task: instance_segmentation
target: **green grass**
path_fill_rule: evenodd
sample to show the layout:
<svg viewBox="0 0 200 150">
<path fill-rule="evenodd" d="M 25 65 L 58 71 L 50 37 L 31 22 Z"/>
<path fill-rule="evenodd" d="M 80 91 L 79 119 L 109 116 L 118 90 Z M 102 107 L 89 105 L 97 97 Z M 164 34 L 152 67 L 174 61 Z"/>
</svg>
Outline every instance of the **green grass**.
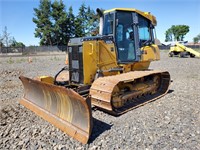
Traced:
<svg viewBox="0 0 200 150">
<path fill-rule="evenodd" d="M 32 60 L 32 62 L 36 62 L 37 60 L 37 58 L 33 57 Z"/>
<path fill-rule="evenodd" d="M 17 58 L 16 63 L 20 63 L 25 62 L 28 60 L 24 58 L 20 58 L 22 59 L 18 59 Z"/>
<path fill-rule="evenodd" d="M 198 52 L 200 52 L 200 48 L 194 48 L 196 49 L 192 49 Z"/>
<path fill-rule="evenodd" d="M 15 62 L 12 58 L 11 56 L 7 61 L 8 64 L 13 64 Z"/>
<path fill-rule="evenodd" d="M 53 61 L 60 61 L 61 59 L 55 56 L 52 58 L 50 59 Z"/>
<path fill-rule="evenodd" d="M 168 50 L 160 50 L 160 52 L 168 53 L 170 51 Z"/>
<path fill-rule="evenodd" d="M 163 52 L 168 53 L 170 51 L 168 50 L 160 50 L 160 52 Z M 200 48 L 194 48 L 196 49 L 192 49 L 200 53 Z"/>
<path fill-rule="evenodd" d="M 29 58 L 27 57 L 23 58 L 19 58 L 15 60 L 14 61 L 12 57 L 8 57 L 10 58 L 6 61 L 8 64 L 19 63 L 28 63 L 29 62 Z M 35 58 L 31 58 L 32 62 L 36 62 L 38 60 Z M 54 59 L 59 59 L 57 58 L 56 58 Z"/>
</svg>

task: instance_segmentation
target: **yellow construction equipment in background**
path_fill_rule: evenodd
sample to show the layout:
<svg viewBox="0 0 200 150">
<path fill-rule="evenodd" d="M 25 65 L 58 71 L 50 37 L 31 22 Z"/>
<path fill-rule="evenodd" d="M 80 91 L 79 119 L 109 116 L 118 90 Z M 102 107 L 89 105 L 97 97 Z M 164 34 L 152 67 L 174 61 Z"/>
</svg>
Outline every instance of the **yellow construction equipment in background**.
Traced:
<svg viewBox="0 0 200 150">
<path fill-rule="evenodd" d="M 170 82 L 170 74 L 166 71 L 157 71 L 148 69 L 151 61 L 155 61 L 160 59 L 160 55 L 158 47 L 155 43 L 154 27 L 157 23 L 155 17 L 148 12 L 143 12 L 135 9 L 116 8 L 102 12 L 97 8 L 100 19 L 99 36 L 76 38 L 71 39 L 68 48 L 68 65 L 55 75 L 52 82 L 52 77 L 43 76 L 36 79 L 32 79 L 22 76 L 20 77 L 25 89 L 23 98 L 20 101 L 20 103 L 54 125 L 62 130 L 69 135 L 83 143 L 87 143 L 92 130 L 93 123 L 91 107 L 94 106 L 113 115 L 120 115 L 132 109 L 143 105 L 159 98 L 167 93 Z"/>
<path fill-rule="evenodd" d="M 196 51 L 181 44 L 177 42 L 176 42 L 174 46 L 170 47 L 169 56 L 170 57 L 177 56 L 181 57 L 185 57 L 189 55 L 189 56 L 193 58 L 194 57 L 200 57 L 200 53 Z"/>
</svg>

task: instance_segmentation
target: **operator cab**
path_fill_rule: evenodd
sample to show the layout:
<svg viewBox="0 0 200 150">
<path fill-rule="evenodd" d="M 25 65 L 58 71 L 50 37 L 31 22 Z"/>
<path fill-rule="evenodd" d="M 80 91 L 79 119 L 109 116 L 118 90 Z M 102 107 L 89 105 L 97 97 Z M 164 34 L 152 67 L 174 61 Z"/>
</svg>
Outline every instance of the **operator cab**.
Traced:
<svg viewBox="0 0 200 150">
<path fill-rule="evenodd" d="M 148 13 L 141 12 L 137 10 L 133 9 L 112 9 L 112 10 L 104 12 L 103 26 L 102 35 L 109 35 L 114 37 L 115 45 L 116 43 L 117 53 L 118 63 L 130 63 L 135 62 L 140 60 L 141 52 L 140 48 L 144 46 L 150 45 L 154 43 L 154 34 L 153 30 L 155 25 L 156 25 L 155 17 L 154 17 Z M 153 25 L 152 20 L 154 21 L 154 25 Z M 151 17 L 153 18 L 148 18 L 146 17 Z"/>
</svg>

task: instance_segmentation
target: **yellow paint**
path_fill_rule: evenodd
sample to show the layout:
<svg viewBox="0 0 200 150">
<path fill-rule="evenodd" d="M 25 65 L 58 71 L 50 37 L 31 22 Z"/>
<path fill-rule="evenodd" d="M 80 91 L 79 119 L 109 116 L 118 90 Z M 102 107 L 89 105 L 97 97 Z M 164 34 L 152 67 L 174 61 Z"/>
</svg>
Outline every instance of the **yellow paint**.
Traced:
<svg viewBox="0 0 200 150">
<path fill-rule="evenodd" d="M 53 84 L 54 82 L 54 78 L 50 76 L 41 76 L 40 75 L 39 80 L 46 83 Z"/>
<path fill-rule="evenodd" d="M 114 75 L 120 73 L 118 72 L 107 72 L 112 68 L 116 68 L 120 66 L 124 68 L 124 72 L 127 72 L 137 70 L 144 70 L 148 69 L 151 61 L 158 60 L 160 59 L 160 55 L 159 50 L 157 45 L 146 46 L 141 49 L 143 54 L 142 53 L 141 59 L 139 62 L 135 62 L 131 64 L 127 64 L 123 65 L 117 64 L 116 51 L 115 45 L 113 43 L 109 44 L 108 44 L 101 40 L 95 40 L 93 41 L 84 41 L 83 44 L 83 58 L 84 84 L 90 84 L 94 81 L 97 70 L 102 70 L 104 75 L 105 76 Z"/>
<path fill-rule="evenodd" d="M 71 123 L 72 123 L 72 119 L 74 116 L 72 106 L 73 108 L 71 101 L 71 99 L 67 96 L 69 95 L 66 95 L 62 93 L 60 94 L 59 95 L 60 98 L 59 98 L 61 101 L 59 106 L 60 108 L 60 113 L 59 117 L 66 121 L 70 122 Z"/>
<path fill-rule="evenodd" d="M 137 70 L 147 70 L 149 68 L 150 62 L 151 61 L 141 61 L 143 62 L 138 62 L 132 65 L 132 70 L 131 68 L 132 71 Z"/>
<path fill-rule="evenodd" d="M 196 57 L 200 57 L 200 53 L 196 51 L 191 48 L 189 48 L 177 42 L 176 43 L 174 46 L 170 47 L 170 51 L 168 52 L 184 52 L 185 51 L 190 53 L 196 56 Z"/>
<path fill-rule="evenodd" d="M 110 41 L 106 43 L 104 40 L 99 40 L 93 39 L 95 40 L 88 41 L 84 41 L 82 42 L 83 46 L 82 48 L 83 58 L 83 80 L 84 78 L 83 84 L 87 85 L 91 85 L 95 79 L 95 76 L 98 70 L 102 71 L 104 76 L 106 76 L 115 75 L 120 73 L 119 71 L 113 72 L 109 72 L 109 69 L 122 67 L 123 68 L 123 72 L 128 72 L 138 70 L 144 70 L 148 69 L 151 61 L 159 60 L 160 58 L 160 54 L 159 49 L 157 45 L 153 44 L 150 46 L 145 46 L 141 48 L 141 54 L 142 54 L 139 62 L 135 62 L 127 64 L 118 64 L 117 55 L 116 57 L 117 51 L 115 44 Z M 143 12 L 135 9 L 121 8 L 115 8 L 110 10 L 104 11 L 104 14 L 115 11 L 119 10 L 120 11 L 128 11 L 135 12 L 143 16 L 149 20 L 155 25 L 156 25 L 156 18 L 148 12 Z"/>
<path fill-rule="evenodd" d="M 142 61 L 149 61 L 160 60 L 160 52 L 158 46 L 153 44 L 154 45 L 142 47 L 141 49 L 143 54 L 141 60 Z"/>
<path fill-rule="evenodd" d="M 105 73 L 106 75 L 110 75 L 114 73 L 110 73 L 106 72 L 111 68 L 117 67 L 116 52 L 115 47 L 113 43 L 107 44 L 102 40 L 95 40 L 93 41 L 84 41 L 83 44 L 83 63 L 84 69 L 83 67 L 84 75 L 84 84 L 91 84 L 94 80 L 97 70 L 101 70 L 108 73 Z"/>
<path fill-rule="evenodd" d="M 130 64 L 122 65 L 124 69 L 124 72 L 126 72 L 138 70 L 144 70 L 148 69 L 151 62 L 152 61 L 160 60 L 160 53 L 159 49 L 157 45 L 153 44 L 154 45 L 142 47 L 141 50 L 142 54 L 141 56 L 141 60 L 139 62 L 135 62 L 132 64 Z"/>
<path fill-rule="evenodd" d="M 151 14 L 149 13 L 151 12 L 145 12 L 132 8 L 115 8 L 108 10 L 104 11 L 104 14 L 109 13 L 115 11 L 119 11 L 117 10 L 122 11 L 128 11 L 135 12 L 143 16 L 152 22 L 152 24 L 156 26 L 157 24 L 156 17 Z"/>
</svg>

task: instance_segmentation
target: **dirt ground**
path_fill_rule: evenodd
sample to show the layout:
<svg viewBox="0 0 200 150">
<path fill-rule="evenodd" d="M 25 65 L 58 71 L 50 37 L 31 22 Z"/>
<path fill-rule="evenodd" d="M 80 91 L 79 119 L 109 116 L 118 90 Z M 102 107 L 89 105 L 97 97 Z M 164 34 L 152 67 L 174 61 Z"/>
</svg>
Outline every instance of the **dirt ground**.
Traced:
<svg viewBox="0 0 200 150">
<path fill-rule="evenodd" d="M 75 149 L 128 149 L 172 149 L 176 150 L 181 149 L 200 149 L 200 59 L 196 58 L 169 58 L 167 51 L 161 51 L 161 61 L 152 62 L 150 68 L 157 70 L 166 70 L 170 72 L 173 82 L 170 86 L 169 92 L 163 97 L 153 102 L 133 110 L 119 117 L 115 117 L 98 110 L 92 111 L 94 119 L 94 125 L 92 134 L 88 144 L 84 145 L 70 137 L 19 104 L 18 101 L 23 95 L 23 87 L 18 77 L 22 75 L 29 77 L 33 77 L 43 75 L 49 75 L 54 76 L 61 68 L 65 66 L 65 54 L 59 55 L 42 56 L 22 57 L 0 57 L 0 149 Z"/>
</svg>

